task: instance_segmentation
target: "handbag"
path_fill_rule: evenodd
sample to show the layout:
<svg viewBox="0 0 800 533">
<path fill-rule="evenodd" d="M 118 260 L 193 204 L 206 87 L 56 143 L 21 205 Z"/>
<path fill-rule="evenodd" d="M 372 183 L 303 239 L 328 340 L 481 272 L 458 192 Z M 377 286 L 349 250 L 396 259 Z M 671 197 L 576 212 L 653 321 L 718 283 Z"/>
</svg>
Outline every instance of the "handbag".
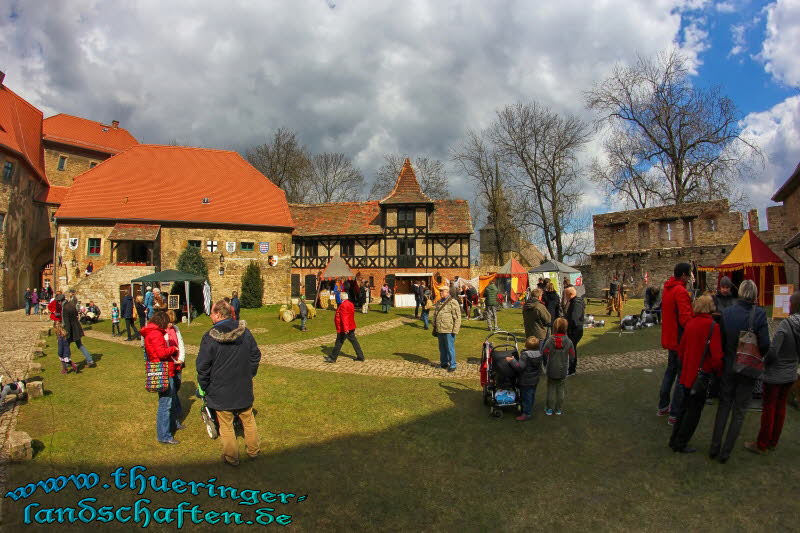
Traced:
<svg viewBox="0 0 800 533">
<path fill-rule="evenodd" d="M 754 327 L 755 304 L 754 303 L 750 316 L 748 330 L 740 332 L 738 342 L 735 361 L 733 369 L 735 373 L 740 374 L 755 379 L 760 379 L 763 375 L 765 368 L 765 359 L 761 355 L 758 347 L 757 336 L 753 331 Z"/>
<path fill-rule="evenodd" d="M 159 361 L 155 362 L 147 360 L 146 352 L 145 355 L 145 389 L 149 392 L 161 393 L 169 390 L 169 365 L 168 361 Z"/>
<path fill-rule="evenodd" d="M 699 364 L 697 376 L 690 390 L 690 395 L 695 395 L 699 394 L 706 395 L 711 379 L 711 374 L 703 370 L 704 363 L 710 351 L 710 345 L 713 334 L 714 324 L 713 318 L 707 340 L 705 344 L 703 355 Z"/>
</svg>

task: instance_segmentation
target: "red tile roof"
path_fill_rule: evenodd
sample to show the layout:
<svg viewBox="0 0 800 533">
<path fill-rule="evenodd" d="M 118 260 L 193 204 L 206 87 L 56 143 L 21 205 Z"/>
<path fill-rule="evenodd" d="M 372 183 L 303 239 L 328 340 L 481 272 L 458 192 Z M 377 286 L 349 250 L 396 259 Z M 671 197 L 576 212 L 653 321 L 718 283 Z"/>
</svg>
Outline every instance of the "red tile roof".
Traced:
<svg viewBox="0 0 800 533">
<path fill-rule="evenodd" d="M 794 171 L 783 185 L 776 192 L 771 199 L 775 202 L 782 202 L 796 190 L 800 184 L 800 164 L 798 164 Z"/>
<path fill-rule="evenodd" d="M 42 112 L 9 89 L 0 82 L 0 145 L 13 152 L 26 161 L 33 171 L 43 182 L 47 182 L 44 169 L 44 159 L 41 141 L 42 137 Z"/>
<path fill-rule="evenodd" d="M 403 166 L 398 176 L 395 186 L 388 196 L 380 201 L 381 204 L 418 203 L 432 203 L 431 199 L 423 193 L 414 172 L 409 159 L 406 158 Z"/>
<path fill-rule="evenodd" d="M 161 227 L 158 225 L 132 224 L 125 224 L 119 223 L 114 226 L 108 238 L 111 241 L 152 241 L 156 240 Z"/>
<path fill-rule="evenodd" d="M 60 205 L 63 201 L 70 187 L 53 186 L 51 185 L 38 194 L 34 201 L 36 201 L 44 203 Z"/>
<path fill-rule="evenodd" d="M 294 235 L 299 236 L 378 235 L 382 235 L 380 202 L 375 201 L 353 202 L 322 204 L 290 204 L 291 213 L 296 226 Z M 468 203 L 463 200 L 438 200 L 433 202 L 433 211 L 429 231 L 430 233 L 469 234 L 473 232 Z"/>
<path fill-rule="evenodd" d="M 235 152 L 175 146 L 136 145 L 78 176 L 55 215 L 62 219 L 167 221 L 280 227 L 289 228 L 294 227 L 284 192 Z"/>
<path fill-rule="evenodd" d="M 126 129 L 113 125 L 107 125 L 87 119 L 64 114 L 59 114 L 43 120 L 43 135 L 45 140 L 111 154 L 115 154 L 123 151 L 139 143 Z"/>
</svg>

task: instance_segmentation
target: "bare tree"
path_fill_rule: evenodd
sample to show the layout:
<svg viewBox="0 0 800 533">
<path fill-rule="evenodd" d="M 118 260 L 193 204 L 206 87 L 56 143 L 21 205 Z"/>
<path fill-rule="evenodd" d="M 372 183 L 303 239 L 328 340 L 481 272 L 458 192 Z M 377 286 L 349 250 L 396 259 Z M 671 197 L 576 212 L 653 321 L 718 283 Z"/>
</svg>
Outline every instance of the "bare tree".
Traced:
<svg viewBox="0 0 800 533">
<path fill-rule="evenodd" d="M 342 153 L 334 153 L 326 152 L 321 154 L 317 154 L 312 157 L 311 174 L 311 201 L 317 203 L 325 203 L 347 201 L 360 201 L 364 196 L 364 179 L 361 173 L 353 165 L 351 159 Z"/>
<path fill-rule="evenodd" d="M 658 201 L 657 191 L 659 186 L 658 174 L 651 169 L 641 167 L 640 162 L 646 152 L 637 139 L 629 137 L 619 131 L 612 131 L 603 144 L 607 162 L 603 165 L 596 159 L 592 162 L 589 175 L 592 180 L 603 188 L 608 198 L 616 196 L 629 208 L 638 209 L 654 206 Z"/>
<path fill-rule="evenodd" d="M 423 193 L 432 199 L 446 199 L 450 197 L 448 189 L 448 178 L 445 166 L 441 160 L 424 157 L 419 157 L 412 161 L 412 166 Z M 369 199 L 379 200 L 385 197 L 392 191 L 407 156 L 392 154 L 384 154 L 384 163 L 377 171 L 375 181 L 372 186 L 369 195 Z"/>
<path fill-rule="evenodd" d="M 519 231 L 512 221 L 510 203 L 504 191 L 511 191 L 509 184 L 509 170 L 489 138 L 488 132 L 478 132 L 470 130 L 464 143 L 453 152 L 452 157 L 457 166 L 469 177 L 476 187 L 476 198 L 484 212 L 487 227 L 491 232 L 496 264 L 503 264 L 504 254 L 510 251 L 515 251 L 515 246 L 519 241 Z"/>
<path fill-rule="evenodd" d="M 522 226 L 533 229 L 533 234 L 539 237 L 534 239 L 545 246 L 550 257 L 562 261 L 566 258 L 585 253 L 589 245 L 578 217 L 582 194 L 577 157 L 584 144 L 589 140 L 588 126 L 575 116 L 562 116 L 536 103 L 516 103 L 498 111 L 496 120 L 491 128 L 491 138 L 499 155 L 504 159 L 512 170 L 512 175 L 519 192 L 518 197 L 522 203 L 516 211 L 520 216 Z"/>
<path fill-rule="evenodd" d="M 289 202 L 298 203 L 307 201 L 311 187 L 311 159 L 308 150 L 299 140 L 295 132 L 280 127 L 273 134 L 271 139 L 266 143 L 246 150 L 245 157 L 253 166 L 284 191 Z"/>
<path fill-rule="evenodd" d="M 654 61 L 640 57 L 632 67 L 617 65 L 608 78 L 596 85 L 585 94 L 587 107 L 600 113 L 599 124 L 608 123 L 618 135 L 627 136 L 628 142 L 611 142 L 612 151 L 623 149 L 622 166 L 641 176 L 651 174 L 656 185 L 651 192 L 658 203 L 669 205 L 708 199 L 735 196 L 743 174 L 751 169 L 751 165 L 761 161 L 760 151 L 753 143 L 741 137 L 740 113 L 731 99 L 721 94 L 718 88 L 699 88 L 692 85 L 685 59 L 678 51 L 660 54 Z M 614 194 L 621 194 L 631 200 L 628 190 L 637 176 L 613 168 L 620 163 L 620 158 L 612 154 L 608 165 L 601 174 L 612 179 L 601 178 Z"/>
</svg>

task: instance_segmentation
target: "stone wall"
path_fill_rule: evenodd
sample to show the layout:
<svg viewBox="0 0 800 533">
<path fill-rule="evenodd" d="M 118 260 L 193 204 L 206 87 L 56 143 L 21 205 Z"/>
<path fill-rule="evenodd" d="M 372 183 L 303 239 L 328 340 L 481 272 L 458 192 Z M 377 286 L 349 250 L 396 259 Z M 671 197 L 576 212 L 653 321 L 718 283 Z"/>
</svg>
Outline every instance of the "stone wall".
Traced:
<svg viewBox="0 0 800 533">
<path fill-rule="evenodd" d="M 161 266 L 163 270 L 176 268 L 178 255 L 186 248 L 188 240 L 201 240 L 201 254 L 207 266 L 214 299 L 229 296 L 232 292 L 241 290 L 241 277 L 248 263 L 256 260 L 260 265 L 264 283 L 263 304 L 284 303 L 290 296 L 291 252 L 291 234 L 287 232 L 269 232 L 265 231 L 215 228 L 193 228 L 161 227 Z M 254 251 L 241 251 L 241 242 L 254 242 Z M 209 240 L 216 240 L 218 247 L 215 252 L 209 252 L 206 245 Z M 269 242 L 269 253 L 261 253 L 258 246 L 262 242 Z M 226 249 L 226 242 L 236 242 L 235 252 L 229 253 Z M 275 256 L 278 261 L 276 266 L 270 266 L 268 262 L 270 256 Z M 220 263 L 220 255 L 224 255 L 224 261 Z M 220 265 L 225 270 L 220 276 Z"/>
<path fill-rule="evenodd" d="M 27 288 L 39 288 L 39 274 L 48 257 L 52 257 L 52 240 L 50 240 L 48 214 L 44 205 L 34 202 L 34 198 L 44 189 L 44 185 L 23 160 L 0 151 L 0 169 L 7 160 L 14 164 L 14 173 L 9 183 L 0 181 L 0 213 L 4 216 L 0 228 L 0 310 L 10 310 L 24 306 L 23 294 Z"/>
<path fill-rule="evenodd" d="M 81 150 L 75 147 L 51 143 L 47 142 L 44 151 L 45 170 L 48 180 L 51 185 L 60 186 L 71 186 L 75 178 L 82 173 L 90 169 L 92 163 L 98 164 L 109 157 L 109 155 L 85 150 Z M 58 162 L 61 155 L 66 157 L 64 170 L 58 170 Z"/>
</svg>

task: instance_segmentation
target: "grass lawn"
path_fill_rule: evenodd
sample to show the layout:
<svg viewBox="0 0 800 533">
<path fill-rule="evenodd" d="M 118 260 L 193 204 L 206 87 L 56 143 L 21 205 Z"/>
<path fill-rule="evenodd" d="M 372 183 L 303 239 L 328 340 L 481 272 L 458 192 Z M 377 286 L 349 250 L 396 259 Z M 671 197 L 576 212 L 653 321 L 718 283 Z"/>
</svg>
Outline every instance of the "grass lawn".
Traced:
<svg viewBox="0 0 800 533">
<path fill-rule="evenodd" d="M 279 344 L 293 342 L 308 337 L 324 335 L 332 332 L 335 311 L 329 310 L 317 310 L 316 318 L 307 320 L 308 333 L 300 333 L 300 320 L 297 319 L 289 323 L 278 320 L 279 305 L 272 305 L 257 309 L 242 309 L 242 318 L 246 321 L 259 344 Z M 210 318 L 206 315 L 201 315 L 188 326 L 184 324 L 180 325 L 181 332 L 185 342 L 189 344 L 199 344 L 203 336 L 211 326 Z M 366 314 L 358 313 L 356 319 L 360 327 L 396 318 L 408 314 L 406 310 L 393 309 L 387 314 L 372 311 L 377 307 L 373 305 L 370 312 Z M 111 334 L 111 320 L 107 317 L 91 327 L 99 331 Z M 125 324 L 123 319 L 121 323 L 121 330 L 125 335 Z"/>
<path fill-rule="evenodd" d="M 794 530 L 800 503 L 792 494 L 800 472 L 800 415 L 790 409 L 779 452 L 761 458 L 738 448 L 726 466 L 711 461 L 702 453 L 686 456 L 669 452 L 667 421 L 654 415 L 660 373 L 635 370 L 580 375 L 568 381 L 565 415 L 546 417 L 537 403 L 532 421 L 520 425 L 509 416 L 492 420 L 482 405 L 477 378 L 464 382 L 386 378 L 263 367 L 254 382 L 263 456 L 236 469 L 219 463 L 220 443 L 209 440 L 199 423 L 198 404 L 189 397 L 195 386 L 191 361 L 184 375 L 183 397 L 189 427 L 176 435 L 182 444 L 168 447 L 155 442 L 156 396 L 144 391 L 140 349 L 92 340 L 93 351 L 102 353 L 98 367 L 75 375 L 60 376 L 52 348 L 48 346 L 43 375 L 50 394 L 21 408 L 17 427 L 37 440 L 40 451 L 32 462 L 9 466 L 9 488 L 61 474 L 96 472 L 101 478 L 99 487 L 91 491 L 68 489 L 48 495 L 41 492 L 18 502 L 4 500 L 4 531 L 21 525 L 25 504 L 35 501 L 45 507 L 75 506 L 82 497 L 97 497 L 96 507 L 129 505 L 141 496 L 153 501 L 151 508 L 171 506 L 183 500 L 207 510 L 241 512 L 247 521 L 255 515 L 255 508 L 204 495 L 147 492 L 140 496 L 128 490 L 100 489 L 117 467 L 146 466 L 149 474 L 253 489 L 309 496 L 301 503 L 261 505 L 292 516 L 292 525 L 303 531 L 351 530 L 426 531 L 632 530 L 643 531 L 684 530 L 759 531 Z M 35 531 L 135 530 L 140 526 L 96 523 L 34 526 Z M 706 410 L 693 444 L 705 450 L 715 407 Z M 750 412 L 742 436 L 750 439 L 757 431 L 758 415 Z M 188 530 L 219 531 L 231 528 L 218 525 L 184 526 Z M 174 531 L 174 524 L 150 524 L 149 531 Z M 547 386 L 542 383 L 536 398 L 540 403 Z"/>
<path fill-rule="evenodd" d="M 423 363 L 427 361 L 438 362 L 438 340 L 428 331 L 423 330 L 422 321 L 389 330 L 359 337 L 359 341 L 367 358 L 380 359 L 404 359 Z M 596 303 L 588 307 L 587 313 L 595 315 L 596 319 L 604 319 L 606 323 L 604 328 L 586 328 L 579 346 L 579 356 L 583 357 L 660 348 L 660 326 L 619 334 L 619 318 L 605 316 L 605 308 Z M 463 320 L 460 332 L 456 338 L 456 357 L 458 361 L 466 361 L 480 358 L 482 344 L 488 334 L 485 321 L 471 321 Z M 525 343 L 521 309 L 505 309 L 497 313 L 499 328 L 518 334 L 520 343 Z M 317 356 L 330 353 L 332 344 L 306 350 L 302 353 Z M 630 300 L 626 306 L 628 313 L 639 313 L 642 308 L 642 300 Z M 343 355 L 354 357 L 355 352 L 347 341 L 343 349 Z M 394 312 L 409 317 L 413 317 L 413 309 L 401 309 Z M 362 327 L 361 315 L 356 315 L 357 326 Z M 496 336 L 492 339 L 497 345 L 503 339 Z M 335 331 L 331 321 L 328 333 Z"/>
</svg>

